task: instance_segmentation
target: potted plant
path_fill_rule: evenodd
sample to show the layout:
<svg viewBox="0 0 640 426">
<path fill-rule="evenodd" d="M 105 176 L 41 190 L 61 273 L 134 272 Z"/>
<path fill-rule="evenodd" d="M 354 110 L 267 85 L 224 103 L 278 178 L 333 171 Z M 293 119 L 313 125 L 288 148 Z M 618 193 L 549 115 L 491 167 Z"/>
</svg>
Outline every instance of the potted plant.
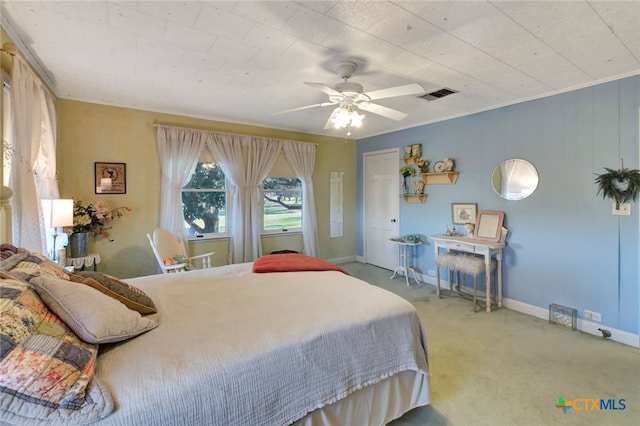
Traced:
<svg viewBox="0 0 640 426">
<path fill-rule="evenodd" d="M 625 203 L 631 200 L 635 201 L 640 190 L 640 170 L 634 169 L 621 168 L 617 170 L 616 169 L 604 168 L 608 172 L 596 176 L 595 182 L 598 186 L 597 196 L 602 192 L 603 199 L 610 198 L 616 202 L 616 209 L 619 209 L 621 203 Z"/>
<path fill-rule="evenodd" d="M 408 166 L 402 166 L 400 169 L 400 173 L 403 177 L 403 192 L 406 193 L 408 192 L 408 188 L 406 180 L 407 177 L 416 175 L 416 170 L 414 167 Z"/>
<path fill-rule="evenodd" d="M 415 164 L 417 164 L 419 168 L 421 173 L 427 173 L 428 171 L 428 167 L 430 162 L 427 160 L 422 159 Z"/>
</svg>

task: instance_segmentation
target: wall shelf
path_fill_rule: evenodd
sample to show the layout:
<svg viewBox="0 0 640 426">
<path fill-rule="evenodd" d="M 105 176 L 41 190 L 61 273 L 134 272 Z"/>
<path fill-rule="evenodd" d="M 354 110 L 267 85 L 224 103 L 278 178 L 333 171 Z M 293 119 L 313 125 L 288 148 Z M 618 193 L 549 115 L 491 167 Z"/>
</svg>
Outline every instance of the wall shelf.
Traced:
<svg viewBox="0 0 640 426">
<path fill-rule="evenodd" d="M 403 159 L 405 164 L 408 165 L 417 165 L 420 160 L 420 157 L 408 157 L 410 158 L 405 158 Z"/>
<path fill-rule="evenodd" d="M 411 203 L 425 203 L 425 202 L 427 198 L 427 194 L 403 194 L 403 197 L 406 202 Z"/>
<path fill-rule="evenodd" d="M 427 184 L 455 184 L 457 181 L 459 176 L 459 172 L 442 172 L 438 173 L 421 173 L 422 180 Z"/>
</svg>

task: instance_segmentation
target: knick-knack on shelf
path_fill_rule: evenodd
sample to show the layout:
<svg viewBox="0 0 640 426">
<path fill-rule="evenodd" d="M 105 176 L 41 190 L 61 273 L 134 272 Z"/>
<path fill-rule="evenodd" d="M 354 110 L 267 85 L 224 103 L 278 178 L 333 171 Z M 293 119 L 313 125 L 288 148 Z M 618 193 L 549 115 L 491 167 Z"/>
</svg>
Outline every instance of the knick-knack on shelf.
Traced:
<svg viewBox="0 0 640 426">
<path fill-rule="evenodd" d="M 454 168 L 454 160 L 451 158 L 447 157 L 443 159 L 444 167 L 444 171 L 448 172 L 452 172 Z"/>
</svg>

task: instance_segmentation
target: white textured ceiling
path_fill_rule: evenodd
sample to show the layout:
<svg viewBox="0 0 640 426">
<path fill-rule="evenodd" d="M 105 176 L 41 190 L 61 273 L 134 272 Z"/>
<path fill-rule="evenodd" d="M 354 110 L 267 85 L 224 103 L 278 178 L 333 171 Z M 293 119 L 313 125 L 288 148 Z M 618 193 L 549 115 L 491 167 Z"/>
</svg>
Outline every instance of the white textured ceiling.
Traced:
<svg viewBox="0 0 640 426">
<path fill-rule="evenodd" d="M 446 87 L 460 92 L 432 103 L 411 96 L 383 99 L 375 102 L 408 113 L 404 120 L 395 121 L 367 112 L 362 128 L 354 130 L 352 138 L 362 138 L 458 116 L 640 73 L 640 1 L 298 1 L 201 1 L 2 1 L 2 25 L 48 80 L 57 97 L 210 119 L 343 137 L 344 130 L 322 130 L 334 106 L 318 107 L 276 116 L 274 112 L 324 102 L 328 96 L 302 82 L 340 83 L 333 66 L 343 60 L 353 60 L 361 67 L 351 80 L 363 85 L 366 92 L 410 83 L 419 83 L 428 92 Z"/>
</svg>

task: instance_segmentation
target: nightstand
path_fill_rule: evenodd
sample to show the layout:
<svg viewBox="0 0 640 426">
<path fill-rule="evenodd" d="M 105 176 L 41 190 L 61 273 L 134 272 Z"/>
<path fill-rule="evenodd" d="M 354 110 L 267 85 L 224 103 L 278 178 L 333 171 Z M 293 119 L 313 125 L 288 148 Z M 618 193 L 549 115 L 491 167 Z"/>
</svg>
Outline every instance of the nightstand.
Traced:
<svg viewBox="0 0 640 426">
<path fill-rule="evenodd" d="M 91 253 L 86 256 L 82 257 L 74 258 L 66 257 L 66 266 L 73 266 L 74 269 L 85 270 L 85 267 L 89 267 L 93 266 L 93 271 L 97 271 L 97 264 L 101 263 L 101 258 L 99 254 L 91 254 Z"/>
</svg>

